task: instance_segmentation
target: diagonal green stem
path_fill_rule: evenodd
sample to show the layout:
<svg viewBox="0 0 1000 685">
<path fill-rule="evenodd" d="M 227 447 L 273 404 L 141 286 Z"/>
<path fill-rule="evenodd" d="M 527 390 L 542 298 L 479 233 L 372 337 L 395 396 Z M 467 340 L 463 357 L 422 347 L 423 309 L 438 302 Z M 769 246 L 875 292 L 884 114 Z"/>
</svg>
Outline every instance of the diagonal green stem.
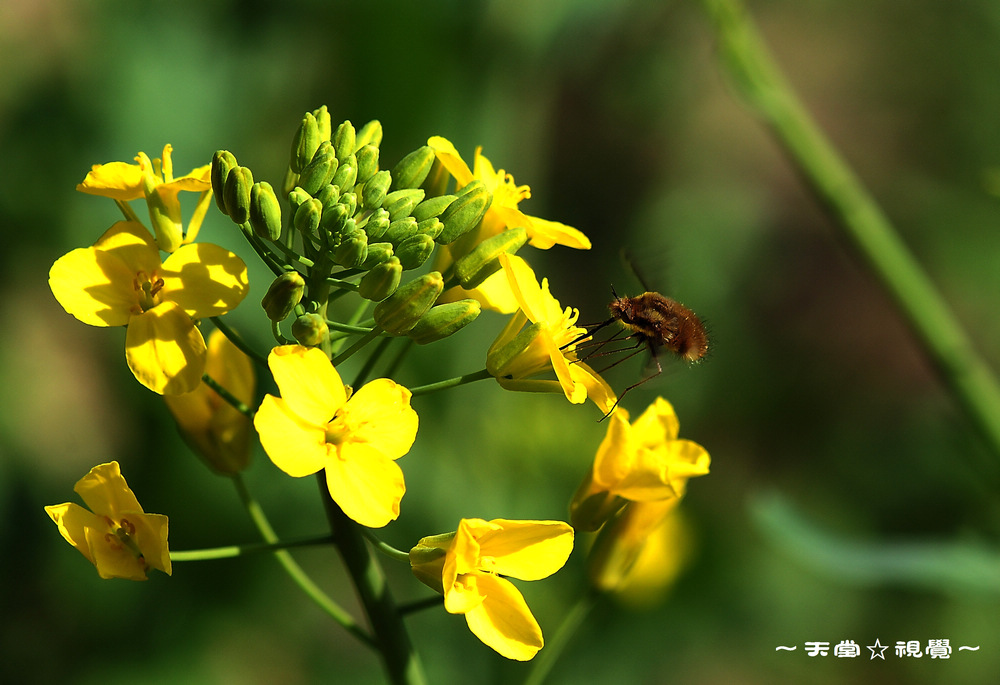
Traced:
<svg viewBox="0 0 1000 685">
<path fill-rule="evenodd" d="M 523 685 L 541 685 L 571 639 L 599 599 L 600 595 L 592 589 L 588 589 L 576 602 L 564 618 L 556 632 L 532 662 L 532 667 Z"/>
<path fill-rule="evenodd" d="M 952 392 L 996 456 L 1000 458 L 1000 389 L 993 373 L 975 349 L 943 299 L 895 231 L 887 217 L 819 129 L 782 76 L 739 0 L 702 0 L 713 20 L 723 59 L 741 93 L 769 127 L 814 192 L 830 212 L 837 226 L 855 247 L 907 319 L 910 326 Z"/>
</svg>

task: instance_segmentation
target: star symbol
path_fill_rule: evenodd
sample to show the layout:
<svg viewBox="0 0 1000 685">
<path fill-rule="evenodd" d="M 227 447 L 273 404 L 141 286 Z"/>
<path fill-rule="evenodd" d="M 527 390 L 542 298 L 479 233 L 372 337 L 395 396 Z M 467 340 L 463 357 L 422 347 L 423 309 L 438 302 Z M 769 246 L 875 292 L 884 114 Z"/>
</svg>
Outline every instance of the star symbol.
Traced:
<svg viewBox="0 0 1000 685">
<path fill-rule="evenodd" d="M 870 660 L 873 660 L 877 657 L 885 661 L 884 652 L 888 647 L 888 645 L 884 646 L 880 644 L 879 640 L 877 637 L 875 644 L 867 647 L 871 652 L 871 656 Z"/>
</svg>

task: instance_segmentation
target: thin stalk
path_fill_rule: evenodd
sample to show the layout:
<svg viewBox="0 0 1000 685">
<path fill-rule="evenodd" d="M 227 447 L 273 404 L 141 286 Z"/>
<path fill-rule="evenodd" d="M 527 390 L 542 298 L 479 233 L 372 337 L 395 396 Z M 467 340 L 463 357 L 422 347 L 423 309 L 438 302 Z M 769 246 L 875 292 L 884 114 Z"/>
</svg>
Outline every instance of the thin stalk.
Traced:
<svg viewBox="0 0 1000 685">
<path fill-rule="evenodd" d="M 414 387 L 409 390 L 414 396 L 452 388 L 480 380 L 487 379 L 492 377 L 488 370 L 484 369 L 476 372 L 433 383 Z"/>
<path fill-rule="evenodd" d="M 267 359 L 254 350 L 227 324 L 218 316 L 209 317 L 214 325 L 239 349 L 257 364 L 264 369 L 268 369 Z"/>
<path fill-rule="evenodd" d="M 601 596 L 591 589 L 580 596 L 563 620 L 553 637 L 547 641 L 543 648 L 532 662 L 530 671 L 523 685 L 541 685 L 559 657 L 600 597 Z"/>
<path fill-rule="evenodd" d="M 202 377 L 202 381 L 218 394 L 224 400 L 241 413 L 251 420 L 254 418 L 254 411 L 237 398 L 208 374 L 204 373 Z"/>
<path fill-rule="evenodd" d="M 170 551 L 170 558 L 172 562 L 196 561 L 212 560 L 230 558 L 263 552 L 270 552 L 298 547 L 332 544 L 333 539 L 331 535 L 327 534 L 323 536 L 274 542 L 252 543 L 196 550 Z"/>
</svg>

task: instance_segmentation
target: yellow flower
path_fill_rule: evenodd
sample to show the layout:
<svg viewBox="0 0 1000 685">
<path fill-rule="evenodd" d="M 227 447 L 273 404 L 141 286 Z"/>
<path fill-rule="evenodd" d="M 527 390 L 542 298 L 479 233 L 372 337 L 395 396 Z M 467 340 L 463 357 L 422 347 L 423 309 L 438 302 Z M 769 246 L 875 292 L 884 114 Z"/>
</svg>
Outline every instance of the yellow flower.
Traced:
<svg viewBox="0 0 1000 685">
<path fill-rule="evenodd" d="M 84 323 L 95 326 L 126 326 L 126 360 L 134 375 L 143 385 L 160 394 L 178 394 L 193 390 L 199 383 L 204 370 L 206 351 L 204 339 L 192 320 L 221 314 L 237 306 L 249 290 L 246 266 L 234 253 L 212 244 L 192 244 L 184 246 L 162 262 L 152 236 L 140 223 L 123 221 L 115 224 L 91 247 L 73 250 L 55 262 L 49 272 L 49 285 L 55 297 L 66 311 Z"/>
<path fill-rule="evenodd" d="M 520 257 L 504 254 L 500 257 L 502 271 L 520 309 L 513 316 L 490 348 L 487 355 L 487 369 L 503 387 L 510 390 L 534 392 L 562 392 L 570 402 L 580 404 L 590 397 L 605 414 L 615 407 L 615 396 L 609 385 L 586 364 L 576 359 L 575 347 L 586 335 L 586 330 L 575 325 L 578 315 L 577 310 L 568 307 L 564 309 L 550 293 L 546 278 L 539 284 L 530 266 Z M 534 377 L 551 371 L 555 372 L 556 380 L 540 379 Z"/>
<path fill-rule="evenodd" d="M 568 524 L 555 521 L 532 521 L 461 519 L 457 532 L 422 538 L 410 552 L 411 566 L 416 577 L 443 596 L 445 608 L 449 613 L 465 615 L 470 630 L 484 643 L 506 658 L 524 661 L 532 659 L 544 644 L 541 630 L 520 593 L 505 576 L 526 580 L 538 580 L 553 574 L 564 565 L 573 548 L 573 530 Z"/>
<path fill-rule="evenodd" d="M 165 396 L 164 400 L 174 417 L 183 436 L 195 452 L 215 471 L 223 475 L 233 475 L 245 469 L 249 463 L 251 419 L 236 409 L 202 381 L 194 391 L 181 395 Z M 253 404 L 256 381 L 252 361 L 232 343 L 220 330 L 215 329 L 209 337 L 205 372 L 246 406 Z"/>
<path fill-rule="evenodd" d="M 114 162 L 93 166 L 82 183 L 78 184 L 77 190 L 85 193 L 107 197 L 123 202 L 142 198 L 146 200 L 157 244 L 162 251 L 174 252 L 180 245 L 194 242 L 211 199 L 210 165 L 199 167 L 179 178 L 174 178 L 171 158 L 172 146 L 168 144 L 164 147 L 162 159 L 158 158 L 151 161 L 145 153 L 139 152 L 135 159 L 137 164 Z M 192 191 L 202 193 L 188 226 L 186 235 L 184 234 L 178 195 L 180 191 Z"/>
<path fill-rule="evenodd" d="M 95 467 L 75 485 L 74 489 L 89 507 L 90 511 L 72 502 L 44 507 L 46 511 L 59 528 L 63 537 L 95 565 L 102 578 L 122 578 L 134 580 L 146 580 L 148 570 L 152 568 L 171 574 L 171 563 L 167 546 L 168 518 L 162 514 L 145 514 L 122 475 L 117 461 Z"/>
<path fill-rule="evenodd" d="M 481 242 L 507 229 L 521 227 L 526 229 L 530 246 L 547 250 L 557 244 L 580 249 L 590 249 L 591 243 L 582 232 L 564 224 L 526 215 L 517 207 L 521 201 L 530 197 L 530 188 L 526 185 L 516 185 L 512 176 L 502 169 L 496 170 L 488 159 L 481 154 L 481 147 L 476 148 L 472 170 L 463 160 L 452 143 L 443 137 L 436 136 L 428 139 L 428 145 L 434 149 L 437 159 L 456 181 L 456 190 L 475 180 L 481 180 L 492 196 L 492 201 L 479 226 L 441 251 L 435 268 L 442 272 L 452 263 L 468 253 Z M 499 274 L 494 274 L 472 291 L 458 287 L 446 291 L 440 301 L 444 302 L 470 298 L 476 299 L 486 308 L 505 313 L 515 312 L 517 305 L 505 279 Z"/>
<path fill-rule="evenodd" d="M 262 445 L 277 467 L 294 477 L 307 476 L 324 469 L 331 497 L 350 518 L 367 527 L 382 527 L 398 517 L 400 501 L 405 491 L 403 475 L 395 460 L 407 453 L 415 439 L 418 423 L 417 413 L 410 407 L 410 391 L 389 379 L 376 379 L 351 394 L 322 351 L 297 345 L 274 347 L 267 360 L 282 397 L 266 395 L 253 420 Z"/>
<path fill-rule="evenodd" d="M 710 456 L 704 448 L 689 440 L 678 439 L 679 423 L 672 405 L 663 398 L 659 398 L 633 423 L 629 425 L 627 412 L 619 407 L 610 418 L 606 435 L 599 448 L 592 468 L 575 495 L 570 507 L 571 521 L 577 529 L 593 531 L 629 502 L 654 502 L 681 498 L 685 491 L 688 478 L 708 474 Z"/>
</svg>

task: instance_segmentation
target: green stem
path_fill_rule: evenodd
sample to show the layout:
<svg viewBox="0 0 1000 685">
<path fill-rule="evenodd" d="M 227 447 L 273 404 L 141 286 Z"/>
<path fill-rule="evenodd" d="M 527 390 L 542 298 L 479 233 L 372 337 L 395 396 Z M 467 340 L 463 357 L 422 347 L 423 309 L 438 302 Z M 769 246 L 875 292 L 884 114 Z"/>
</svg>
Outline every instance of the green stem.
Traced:
<svg viewBox="0 0 1000 685">
<path fill-rule="evenodd" d="M 297 563 L 287 550 L 279 549 L 273 553 L 288 575 L 318 606 L 355 637 L 370 647 L 376 647 L 375 640 L 343 609 L 320 589 Z M 241 475 L 236 473 L 232 479 L 241 500 L 262 537 L 268 543 L 274 544 L 280 541 L 258 503 L 253 499 Z"/>
<path fill-rule="evenodd" d="M 376 557 L 367 546 L 358 524 L 346 516 L 330 496 L 324 470 L 317 474 L 324 507 L 337 545 L 374 632 L 390 682 L 394 685 L 422 685 L 426 682 L 420 660 L 411 643 L 401 614 L 390 591 L 383 571 Z"/>
<path fill-rule="evenodd" d="M 376 327 L 359 339 L 356 343 L 340 354 L 331 360 L 333 365 L 337 366 L 383 333 L 381 328 Z"/>
<path fill-rule="evenodd" d="M 254 543 L 196 550 L 180 551 L 170 551 L 170 558 L 172 562 L 197 561 L 231 558 L 256 553 L 289 549 L 298 547 L 330 544 L 333 540 L 332 536 L 328 534 L 323 536 L 286 541 Z"/>
<path fill-rule="evenodd" d="M 234 345 L 255 362 L 264 369 L 268 369 L 267 360 L 265 358 L 250 347 L 245 342 L 229 325 L 222 321 L 220 317 L 216 316 L 209 318 L 213 323 Z"/>
<path fill-rule="evenodd" d="M 409 390 L 414 396 L 433 392 L 459 386 L 492 377 L 486 368 L 476 372 L 453 378 L 421 386 L 417 386 Z"/>
<path fill-rule="evenodd" d="M 523 685 L 541 685 L 570 640 L 601 596 L 590 588 L 576 602 L 565 617 L 556 632 L 543 648 L 532 662 L 531 669 Z"/>
<path fill-rule="evenodd" d="M 254 233 L 252 228 L 249 223 L 238 225 L 245 238 L 261 259 L 276 276 L 280 276 L 284 274 L 286 270 L 277 260 L 274 255 L 270 250 Z"/>
<path fill-rule="evenodd" d="M 128 202 L 123 200 L 115 200 L 116 204 L 122 212 L 126 219 L 126 220 L 141 223 L 136 214 Z"/>
<path fill-rule="evenodd" d="M 765 121 L 810 186 L 834 218 L 835 223 L 860 254 L 903 313 L 913 331 L 949 387 L 996 456 L 1000 458 L 1000 389 L 992 371 L 978 354 L 943 299 L 895 231 L 889 220 L 819 129 L 775 65 L 755 27 L 738 0 L 702 0 L 714 21 L 720 48 L 730 73 L 747 101 Z"/>
<path fill-rule="evenodd" d="M 360 532 L 377 550 L 396 561 L 409 564 L 409 553 L 393 547 L 379 538 L 369 529 L 361 527 Z"/>
<path fill-rule="evenodd" d="M 254 411 L 237 398 L 208 374 L 204 373 L 202 377 L 203 382 L 211 388 L 218 394 L 228 403 L 251 420 L 254 418 Z"/>
</svg>

